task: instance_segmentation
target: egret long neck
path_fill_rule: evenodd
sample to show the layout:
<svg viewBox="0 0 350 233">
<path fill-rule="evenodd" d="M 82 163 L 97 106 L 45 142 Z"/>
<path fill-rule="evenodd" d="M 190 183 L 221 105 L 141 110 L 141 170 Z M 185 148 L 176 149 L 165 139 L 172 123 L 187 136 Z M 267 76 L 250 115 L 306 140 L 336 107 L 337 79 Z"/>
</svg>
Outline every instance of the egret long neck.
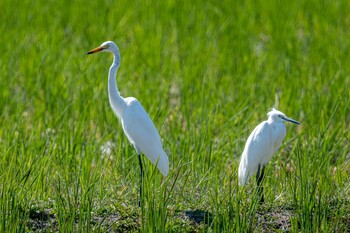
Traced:
<svg viewBox="0 0 350 233">
<path fill-rule="evenodd" d="M 121 118 L 124 110 L 126 106 L 124 99 L 120 95 L 117 85 L 116 80 L 117 71 L 119 67 L 120 61 L 120 55 L 118 50 L 117 52 L 113 53 L 114 59 L 109 71 L 108 82 L 109 101 L 112 108 L 115 112 L 118 117 Z"/>
</svg>

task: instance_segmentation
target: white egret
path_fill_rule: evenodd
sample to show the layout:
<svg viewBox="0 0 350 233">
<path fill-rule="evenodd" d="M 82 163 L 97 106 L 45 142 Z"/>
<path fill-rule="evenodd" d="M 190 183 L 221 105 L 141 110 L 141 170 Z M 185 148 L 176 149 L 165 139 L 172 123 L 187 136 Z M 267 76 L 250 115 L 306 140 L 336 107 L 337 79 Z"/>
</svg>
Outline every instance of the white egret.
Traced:
<svg viewBox="0 0 350 233">
<path fill-rule="evenodd" d="M 123 98 L 120 94 L 116 82 L 116 77 L 117 71 L 120 65 L 120 54 L 118 46 L 113 41 L 106 41 L 96 48 L 87 53 L 91 54 L 99 52 L 109 52 L 113 54 L 113 62 L 109 70 L 108 81 L 108 85 L 109 101 L 112 108 L 120 120 L 125 134 L 130 142 L 134 147 L 137 153 L 140 167 L 140 199 L 141 201 L 142 193 L 142 178 L 143 174 L 142 163 L 140 155 L 141 152 L 145 154 L 150 161 L 157 166 L 157 167 L 164 176 L 168 175 L 169 166 L 168 157 L 163 148 L 161 140 L 158 132 L 152 121 L 143 107 L 137 99 L 132 97 Z M 139 202 L 140 207 L 140 201 Z"/>
<path fill-rule="evenodd" d="M 273 108 L 268 114 L 268 120 L 261 123 L 257 126 L 247 139 L 244 150 L 241 157 L 238 173 L 239 185 L 243 186 L 249 181 L 250 177 L 254 175 L 257 171 L 256 180 L 259 194 L 261 194 L 261 202 L 264 202 L 263 189 L 261 186 L 261 184 L 264 174 L 264 170 L 266 165 L 270 160 L 274 154 L 279 148 L 286 134 L 286 128 L 284 122 L 288 121 L 297 124 L 301 124 L 297 121 L 289 118 L 285 116 L 285 114 Z"/>
</svg>

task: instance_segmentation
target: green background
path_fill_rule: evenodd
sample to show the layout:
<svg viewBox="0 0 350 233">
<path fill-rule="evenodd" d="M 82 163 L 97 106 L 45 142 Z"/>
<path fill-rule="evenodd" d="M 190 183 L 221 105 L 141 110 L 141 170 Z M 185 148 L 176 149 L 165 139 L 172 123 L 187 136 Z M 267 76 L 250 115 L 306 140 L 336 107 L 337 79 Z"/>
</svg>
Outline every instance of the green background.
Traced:
<svg viewBox="0 0 350 233">
<path fill-rule="evenodd" d="M 236 231 L 339 232 L 350 231 L 349 184 L 350 59 L 349 49 L 350 27 L 350 5 L 348 1 L 282 1 L 278 0 L 256 1 L 58 1 L 17 1 L 1 0 L 0 5 L 0 181 L 0 232 L 73 232 L 139 231 L 146 232 L 232 232 Z M 109 105 L 107 90 L 107 73 L 112 60 L 110 53 L 86 56 L 86 52 L 107 40 L 113 40 L 119 45 L 122 61 L 116 80 L 122 96 L 134 96 L 141 102 L 160 132 L 170 163 L 170 175 L 165 178 L 143 157 L 146 170 L 142 208 L 137 208 L 139 171 L 136 153 L 123 133 L 122 128 Z M 287 124 L 287 135 L 281 148 L 266 169 L 264 185 L 266 203 L 259 206 L 253 179 L 244 189 L 237 186 L 237 172 L 239 160 L 247 138 L 256 125 L 267 118 L 266 113 L 274 106 L 292 118 L 303 122 L 300 126 Z"/>
</svg>

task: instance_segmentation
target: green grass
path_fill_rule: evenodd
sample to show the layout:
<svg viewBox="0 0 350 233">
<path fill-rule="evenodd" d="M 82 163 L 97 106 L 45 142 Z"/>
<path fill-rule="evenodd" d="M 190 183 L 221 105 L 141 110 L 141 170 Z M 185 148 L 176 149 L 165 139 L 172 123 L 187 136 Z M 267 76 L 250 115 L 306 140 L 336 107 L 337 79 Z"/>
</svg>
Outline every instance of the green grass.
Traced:
<svg viewBox="0 0 350 233">
<path fill-rule="evenodd" d="M 350 232 L 350 155 L 350 52 L 350 4 L 346 1 L 277 1 L 195 1 L 14 1 L 2 0 L 0 4 L 0 107 L 0 232 L 123 232 L 127 231 L 158 232 L 261 232 Z M 165 178 L 143 157 L 145 171 L 143 206 L 138 208 L 138 193 L 139 171 L 137 156 L 109 105 L 107 91 L 107 73 L 112 60 L 111 55 L 105 54 L 86 56 L 86 52 L 107 40 L 113 40 L 119 45 L 122 58 L 117 80 L 121 95 L 138 97 L 159 130 L 170 161 L 170 175 Z M 281 148 L 266 168 L 265 191 L 266 204 L 259 206 L 254 181 L 242 189 L 237 185 L 237 169 L 245 141 L 256 125 L 266 118 L 266 114 L 273 105 L 294 119 L 302 121 L 300 126 L 287 125 L 287 135 Z M 107 147 L 112 151 L 109 155 L 102 150 Z"/>
</svg>

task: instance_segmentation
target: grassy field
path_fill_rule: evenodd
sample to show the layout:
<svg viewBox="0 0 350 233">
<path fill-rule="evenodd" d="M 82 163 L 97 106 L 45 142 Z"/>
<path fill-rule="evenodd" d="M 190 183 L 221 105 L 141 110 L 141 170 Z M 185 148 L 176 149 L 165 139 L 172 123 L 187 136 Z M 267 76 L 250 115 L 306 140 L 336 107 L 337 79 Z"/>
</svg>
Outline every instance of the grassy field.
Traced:
<svg viewBox="0 0 350 233">
<path fill-rule="evenodd" d="M 16 1 L 2 0 L 0 19 L 0 105 L 0 232 L 262 232 L 350 232 L 350 226 L 350 103 L 350 3 L 345 0 L 280 1 L 276 0 L 216 1 L 67 1 Z M 135 151 L 126 138 L 119 122 L 109 106 L 107 90 L 107 73 L 112 60 L 110 53 L 86 56 L 86 52 L 107 40 L 114 40 L 120 48 L 122 59 L 117 81 L 121 94 L 138 98 L 153 120 L 161 135 L 170 163 L 170 174 L 165 179 L 144 156 L 145 172 L 143 206 L 138 208 L 139 167 Z M 239 187 L 237 181 L 238 163 L 247 138 L 256 125 L 267 118 L 266 113 L 274 106 L 302 124 L 298 126 L 287 124 L 287 135 L 279 151 L 265 169 L 265 204 L 259 205 L 253 180 L 244 188 Z"/>
</svg>

